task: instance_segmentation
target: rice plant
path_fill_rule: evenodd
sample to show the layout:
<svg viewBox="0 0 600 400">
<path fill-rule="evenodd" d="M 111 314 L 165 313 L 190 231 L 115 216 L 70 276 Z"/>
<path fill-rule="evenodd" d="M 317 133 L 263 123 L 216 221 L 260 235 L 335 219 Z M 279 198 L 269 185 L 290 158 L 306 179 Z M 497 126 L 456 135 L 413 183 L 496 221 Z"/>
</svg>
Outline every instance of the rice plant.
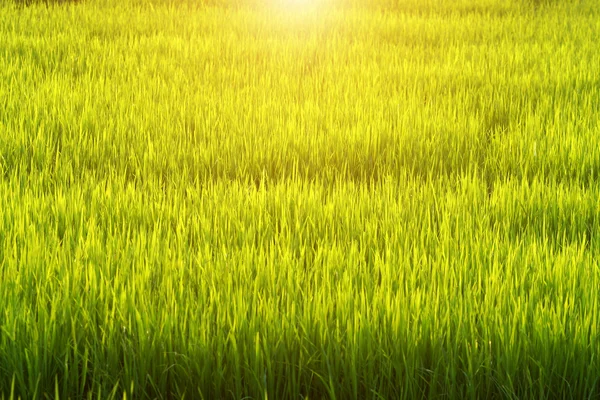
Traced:
<svg viewBox="0 0 600 400">
<path fill-rule="evenodd" d="M 62 5 L 0 3 L 0 399 L 74 398 L 397 399 L 432 398 L 593 398 L 599 396 L 600 210 L 600 112 L 600 53 L 595 37 L 600 28 L 600 6 L 594 1 L 543 2 L 484 0 L 334 0 L 300 4 L 249 1 L 89 0 Z"/>
</svg>

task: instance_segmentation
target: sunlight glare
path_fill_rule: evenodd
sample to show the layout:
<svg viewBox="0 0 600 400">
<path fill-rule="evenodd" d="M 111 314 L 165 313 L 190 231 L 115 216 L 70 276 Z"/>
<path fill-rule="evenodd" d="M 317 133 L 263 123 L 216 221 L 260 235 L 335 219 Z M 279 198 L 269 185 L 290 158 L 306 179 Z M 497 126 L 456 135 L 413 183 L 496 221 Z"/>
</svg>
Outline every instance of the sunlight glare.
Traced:
<svg viewBox="0 0 600 400">
<path fill-rule="evenodd" d="M 292 11 L 306 10 L 313 8 L 319 4 L 323 0 L 272 0 L 278 7 Z"/>
</svg>

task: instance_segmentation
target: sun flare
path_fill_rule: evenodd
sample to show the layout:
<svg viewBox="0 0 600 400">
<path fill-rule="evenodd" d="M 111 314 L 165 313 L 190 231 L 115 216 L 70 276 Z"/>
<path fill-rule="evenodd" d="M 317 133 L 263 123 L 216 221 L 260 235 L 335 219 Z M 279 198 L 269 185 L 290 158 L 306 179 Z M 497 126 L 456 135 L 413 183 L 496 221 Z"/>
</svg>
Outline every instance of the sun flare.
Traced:
<svg viewBox="0 0 600 400">
<path fill-rule="evenodd" d="M 272 0 L 272 3 L 278 7 L 284 9 L 295 11 L 311 9 L 318 6 L 324 0 Z"/>
</svg>

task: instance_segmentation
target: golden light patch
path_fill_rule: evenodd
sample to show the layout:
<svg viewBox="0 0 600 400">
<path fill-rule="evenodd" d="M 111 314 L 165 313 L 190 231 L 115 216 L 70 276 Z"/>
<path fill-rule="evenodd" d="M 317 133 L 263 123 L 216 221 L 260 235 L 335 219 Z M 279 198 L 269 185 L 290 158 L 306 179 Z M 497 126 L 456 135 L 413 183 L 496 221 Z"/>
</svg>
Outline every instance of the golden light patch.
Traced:
<svg viewBox="0 0 600 400">
<path fill-rule="evenodd" d="M 280 8 L 285 9 L 292 11 L 302 11 L 306 10 L 313 9 L 318 6 L 324 0 L 271 0 L 273 4 Z"/>
</svg>

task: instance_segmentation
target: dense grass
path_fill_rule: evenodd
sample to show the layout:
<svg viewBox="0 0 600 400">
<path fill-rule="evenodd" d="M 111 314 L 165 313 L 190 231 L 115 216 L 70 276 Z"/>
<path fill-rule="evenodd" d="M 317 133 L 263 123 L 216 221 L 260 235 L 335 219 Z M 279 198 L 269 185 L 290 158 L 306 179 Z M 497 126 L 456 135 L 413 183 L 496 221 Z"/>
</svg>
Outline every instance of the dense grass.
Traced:
<svg viewBox="0 0 600 400">
<path fill-rule="evenodd" d="M 600 47 L 594 40 L 600 30 L 600 7 L 595 2 L 387 0 L 329 2 L 306 7 L 243 2 L 143 0 L 92 0 L 61 5 L 0 3 L 0 398 L 419 398 L 597 398 L 600 394 L 600 199 Z"/>
</svg>

